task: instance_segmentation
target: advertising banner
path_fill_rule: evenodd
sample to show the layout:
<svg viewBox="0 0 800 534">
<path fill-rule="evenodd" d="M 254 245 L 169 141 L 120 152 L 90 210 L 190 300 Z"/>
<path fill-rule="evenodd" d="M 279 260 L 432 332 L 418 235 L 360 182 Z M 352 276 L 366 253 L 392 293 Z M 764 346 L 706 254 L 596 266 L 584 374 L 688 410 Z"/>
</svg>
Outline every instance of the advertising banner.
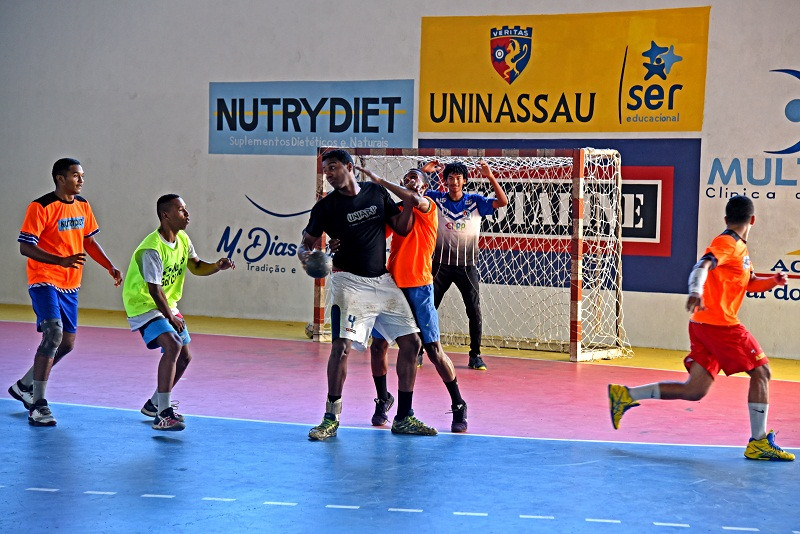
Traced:
<svg viewBox="0 0 800 534">
<path fill-rule="evenodd" d="M 553 133 L 598 132 L 651 132 L 702 131 L 703 120 L 710 7 L 586 14 L 459 17 L 423 17 L 421 34 L 419 132 Z"/>
</svg>

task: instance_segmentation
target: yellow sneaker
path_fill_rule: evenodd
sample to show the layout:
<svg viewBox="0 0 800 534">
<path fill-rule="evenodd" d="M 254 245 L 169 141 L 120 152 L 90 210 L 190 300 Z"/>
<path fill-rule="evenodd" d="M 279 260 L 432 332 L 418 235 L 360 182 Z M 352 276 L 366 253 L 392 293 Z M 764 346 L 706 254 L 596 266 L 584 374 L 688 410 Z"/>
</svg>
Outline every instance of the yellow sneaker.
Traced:
<svg viewBox="0 0 800 534">
<path fill-rule="evenodd" d="M 337 435 L 336 434 L 339 426 L 339 421 L 329 418 L 329 414 L 327 412 L 320 425 L 313 427 L 309 432 L 308 436 L 310 440 L 321 441 Z M 330 417 L 336 417 L 331 415 Z"/>
<path fill-rule="evenodd" d="M 608 389 L 608 394 L 610 402 L 610 411 L 612 422 L 614 429 L 618 429 L 622 417 L 626 411 L 640 404 L 632 399 L 629 393 L 628 388 L 622 385 L 613 384 L 609 384 Z"/>
<path fill-rule="evenodd" d="M 775 432 L 771 430 L 766 437 L 758 440 L 751 438 L 743 455 L 748 459 L 757 460 L 788 461 L 794 461 L 795 455 L 785 451 L 775 444 Z"/>
</svg>

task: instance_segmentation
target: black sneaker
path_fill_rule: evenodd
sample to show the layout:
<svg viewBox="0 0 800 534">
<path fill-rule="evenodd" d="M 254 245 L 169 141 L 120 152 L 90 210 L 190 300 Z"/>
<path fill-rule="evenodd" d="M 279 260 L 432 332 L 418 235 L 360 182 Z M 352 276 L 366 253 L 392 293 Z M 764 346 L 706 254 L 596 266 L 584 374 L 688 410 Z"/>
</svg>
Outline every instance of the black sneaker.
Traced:
<svg viewBox="0 0 800 534">
<path fill-rule="evenodd" d="M 158 415 L 158 409 L 152 402 L 149 398 L 140 411 L 143 415 L 154 418 Z M 183 423 L 185 420 L 184 416 L 176 411 L 179 405 L 179 401 L 174 401 L 171 403 L 171 407 L 173 410 L 173 414 L 174 418 Z"/>
<path fill-rule="evenodd" d="M 453 414 L 453 420 L 451 426 L 451 432 L 456 433 L 461 433 L 466 432 L 468 427 L 467 418 L 467 404 L 462 401 L 462 403 L 457 405 L 452 405 L 451 413 Z"/>
<path fill-rule="evenodd" d="M 377 398 L 373 399 L 376 404 L 375 412 L 371 421 L 373 426 L 381 426 L 387 424 L 389 421 L 387 414 L 388 410 L 392 407 L 396 399 L 389 392 L 387 400 Z"/>
<path fill-rule="evenodd" d="M 469 360 L 468 367 L 471 369 L 484 371 L 487 369 L 485 364 L 480 355 L 473 355 L 475 356 L 470 355 Z"/>
<path fill-rule="evenodd" d="M 422 367 L 423 363 L 423 352 L 425 351 L 421 351 L 417 356 L 416 364 L 418 368 Z"/>
<path fill-rule="evenodd" d="M 181 431 L 185 429 L 185 424 L 176 418 L 173 409 L 171 407 L 164 410 L 154 418 L 152 426 L 153 429 L 163 431 Z"/>
</svg>

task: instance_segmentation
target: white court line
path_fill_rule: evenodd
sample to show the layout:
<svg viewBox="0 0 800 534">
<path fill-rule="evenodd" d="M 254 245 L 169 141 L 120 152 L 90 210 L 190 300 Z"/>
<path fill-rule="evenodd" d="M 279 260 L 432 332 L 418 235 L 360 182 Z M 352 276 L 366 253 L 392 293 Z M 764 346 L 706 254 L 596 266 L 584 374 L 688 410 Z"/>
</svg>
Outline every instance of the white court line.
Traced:
<svg viewBox="0 0 800 534">
<path fill-rule="evenodd" d="M 653 525 L 656 526 L 673 527 L 690 528 L 690 524 L 676 523 L 669 523 L 657 522 L 653 522 Z"/>
<path fill-rule="evenodd" d="M 48 492 L 58 492 L 59 490 L 60 489 L 52 488 L 47 488 L 29 487 L 31 488 L 26 488 L 26 491 Z"/>
<path fill-rule="evenodd" d="M 545 519 L 552 520 L 556 518 L 553 516 L 530 515 L 529 515 L 519 515 L 519 518 L 528 519 Z"/>
<path fill-rule="evenodd" d="M 637 445 L 675 447 L 695 447 L 729 449 L 739 449 L 742 445 L 723 445 L 705 444 L 626 441 L 599 440 L 564 438 L 549 438 L 468 433 L 451 433 L 445 432 L 438 435 L 439 439 L 467 439 L 479 437 L 529 441 L 608 444 L 625 445 Z M 315 422 L 294 422 L 259 420 L 254 419 L 187 414 L 182 412 L 182 414 L 196 418 L 213 419 L 217 420 L 249 422 L 256 423 L 307 427 L 314 426 Z M 139 409 L 110 407 L 72 403 L 58 403 L 54 402 L 50 405 L 59 405 L 101 409 L 139 413 Z M 340 426 L 339 428 L 358 431 L 389 432 L 389 428 Z M 782 444 L 782 449 L 800 449 L 800 445 L 791 445 Z M 0 398 L 0 401 L 7 401 L 13 403 L 19 403 L 15 398 Z M 624 453 L 621 457 L 627 457 Z"/>
<path fill-rule="evenodd" d="M 758 528 L 748 527 L 738 527 L 726 526 L 722 526 L 722 530 L 737 531 L 757 532 L 761 532 Z"/>
<path fill-rule="evenodd" d="M 209 497 L 204 497 L 200 500 L 209 501 L 230 502 L 232 502 L 236 500 L 235 498 L 229 498 Z"/>
<path fill-rule="evenodd" d="M 144 498 L 155 498 L 170 499 L 175 497 L 175 495 L 152 494 L 142 494 L 141 497 Z"/>
<path fill-rule="evenodd" d="M 395 508 L 389 508 L 388 511 L 391 512 L 395 512 L 416 513 L 420 513 L 424 511 L 421 509 L 415 509 Z"/>
<path fill-rule="evenodd" d="M 293 502 L 287 502 L 271 501 L 267 501 L 263 503 L 264 505 L 285 506 L 295 506 L 299 503 Z"/>
<path fill-rule="evenodd" d="M 325 508 L 337 509 L 348 509 L 355 510 L 360 509 L 360 506 L 348 505 L 339 505 L 329 504 L 325 506 L 327 507 Z"/>
<path fill-rule="evenodd" d="M 488 516 L 488 513 L 468 512 L 461 512 L 457 511 L 452 513 L 454 514 L 452 515 L 465 516 L 486 517 Z"/>
<path fill-rule="evenodd" d="M 82 493 L 89 495 L 114 495 L 118 492 L 101 491 L 97 491 L 89 490 L 90 491 L 85 491 Z"/>
<path fill-rule="evenodd" d="M 619 520 L 609 519 L 587 518 L 584 520 L 588 522 L 607 523 L 619 524 L 622 522 Z"/>
</svg>

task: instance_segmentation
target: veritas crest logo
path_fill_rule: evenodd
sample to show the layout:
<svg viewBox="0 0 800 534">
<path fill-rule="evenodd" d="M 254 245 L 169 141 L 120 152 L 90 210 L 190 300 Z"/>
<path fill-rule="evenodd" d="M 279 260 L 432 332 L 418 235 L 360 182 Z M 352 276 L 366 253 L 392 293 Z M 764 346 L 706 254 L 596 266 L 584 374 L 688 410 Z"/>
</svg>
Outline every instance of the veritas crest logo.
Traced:
<svg viewBox="0 0 800 534">
<path fill-rule="evenodd" d="M 518 25 L 511 28 L 504 26 L 500 28 L 492 28 L 490 42 L 492 64 L 497 73 L 510 85 L 518 78 L 529 62 L 532 45 L 532 27 L 522 28 Z"/>
</svg>

